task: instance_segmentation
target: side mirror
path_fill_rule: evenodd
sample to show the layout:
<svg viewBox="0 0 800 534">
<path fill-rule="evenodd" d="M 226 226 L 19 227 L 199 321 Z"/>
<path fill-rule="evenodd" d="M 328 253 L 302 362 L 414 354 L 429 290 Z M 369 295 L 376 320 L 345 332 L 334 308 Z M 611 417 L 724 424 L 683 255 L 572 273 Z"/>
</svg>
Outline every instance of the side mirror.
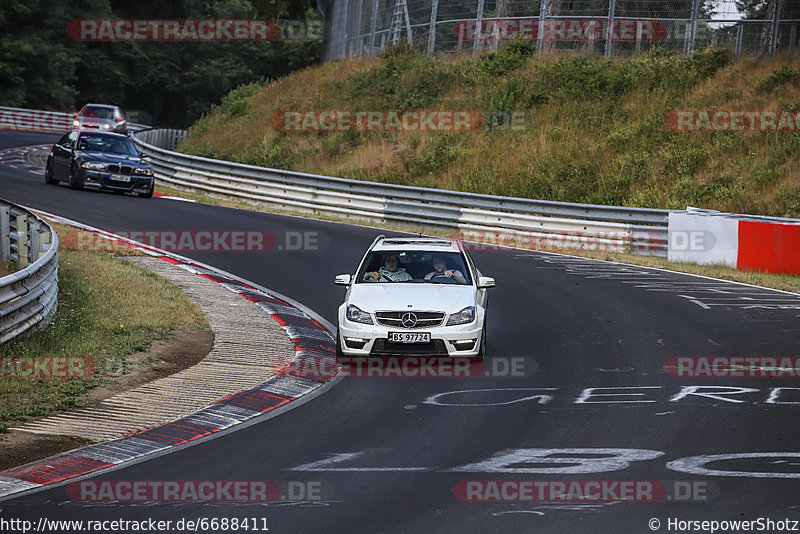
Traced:
<svg viewBox="0 0 800 534">
<path fill-rule="evenodd" d="M 340 285 L 347 286 L 351 285 L 351 275 L 349 274 L 340 274 L 335 277 L 335 281 L 333 282 L 337 285 Z"/>
<path fill-rule="evenodd" d="M 494 278 L 482 276 L 478 277 L 478 288 L 481 289 L 490 288 L 495 287 L 495 282 Z"/>
</svg>

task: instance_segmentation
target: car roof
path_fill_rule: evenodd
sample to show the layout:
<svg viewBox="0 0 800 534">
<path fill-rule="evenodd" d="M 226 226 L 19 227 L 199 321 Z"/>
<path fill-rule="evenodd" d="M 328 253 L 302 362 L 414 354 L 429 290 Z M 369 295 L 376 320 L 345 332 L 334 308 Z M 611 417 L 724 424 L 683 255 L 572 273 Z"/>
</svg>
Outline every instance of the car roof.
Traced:
<svg viewBox="0 0 800 534">
<path fill-rule="evenodd" d="M 102 104 L 101 104 L 88 103 L 84 105 L 82 109 L 85 109 L 90 107 L 95 108 L 101 108 L 114 109 L 118 107 L 118 106 Z"/>
<path fill-rule="evenodd" d="M 413 237 L 414 238 L 383 238 L 376 243 L 372 250 L 377 251 L 397 251 L 395 250 L 416 251 L 447 252 L 450 251 L 459 252 L 460 248 L 457 239 Z"/>
<path fill-rule="evenodd" d="M 99 131 L 95 129 L 82 129 L 77 131 L 80 134 L 91 134 L 94 136 L 101 136 L 120 139 L 129 139 L 129 136 L 119 133 L 113 132 Z"/>
</svg>

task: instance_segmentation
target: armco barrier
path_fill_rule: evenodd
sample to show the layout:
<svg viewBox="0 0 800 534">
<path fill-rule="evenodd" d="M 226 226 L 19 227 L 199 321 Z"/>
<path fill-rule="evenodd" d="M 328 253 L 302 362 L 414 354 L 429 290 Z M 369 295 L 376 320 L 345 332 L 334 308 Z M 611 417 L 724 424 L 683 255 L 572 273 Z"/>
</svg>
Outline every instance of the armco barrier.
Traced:
<svg viewBox="0 0 800 534">
<path fill-rule="evenodd" d="M 688 208 L 686 212 L 672 212 L 669 216 L 669 238 L 668 259 L 674 261 L 724 265 L 742 270 L 750 270 L 774 273 L 800 274 L 800 220 L 796 219 L 765 217 L 725 213 L 715 211 Z"/>
<path fill-rule="evenodd" d="M 139 150 L 147 154 L 158 180 L 179 188 L 267 203 L 286 209 L 329 214 L 368 221 L 412 223 L 423 228 L 452 231 L 473 239 L 511 245 L 534 245 L 561 248 L 596 249 L 650 255 L 666 256 L 668 211 L 664 210 L 545 201 L 362 181 L 259 167 L 188 155 L 172 151 L 186 134 L 184 130 L 148 130 L 137 133 L 132 137 Z"/>
<path fill-rule="evenodd" d="M 0 129 L 22 130 L 46 132 L 65 132 L 72 129 L 73 117 L 72 112 L 64 111 L 45 111 L 20 108 L 0 107 Z M 140 131 L 150 127 L 134 123 L 128 123 L 128 132 Z"/>
<path fill-rule="evenodd" d="M 29 211 L 0 199 L 0 261 L 16 263 L 22 270 L 0 278 L 0 343 L 7 341 L 35 326 L 43 326 L 52 318 L 57 306 L 58 260 L 58 236 L 51 226 Z"/>
</svg>

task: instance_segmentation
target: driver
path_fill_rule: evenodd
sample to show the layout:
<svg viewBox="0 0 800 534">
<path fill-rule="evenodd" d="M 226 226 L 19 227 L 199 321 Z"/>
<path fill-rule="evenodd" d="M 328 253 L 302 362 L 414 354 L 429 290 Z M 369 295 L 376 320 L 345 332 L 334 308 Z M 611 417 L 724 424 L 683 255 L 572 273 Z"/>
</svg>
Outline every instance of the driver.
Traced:
<svg viewBox="0 0 800 534">
<path fill-rule="evenodd" d="M 460 271 L 456 270 L 447 270 L 447 259 L 442 255 L 435 255 L 432 259 L 432 263 L 434 270 L 425 276 L 425 280 L 430 280 L 434 278 L 443 278 L 441 277 L 451 278 L 461 284 L 466 283 L 466 279 Z"/>
<path fill-rule="evenodd" d="M 111 145 L 110 152 L 115 153 L 121 154 L 125 154 L 127 152 L 125 143 L 119 140 L 115 140 Z"/>
<path fill-rule="evenodd" d="M 408 281 L 413 279 L 411 275 L 403 268 L 399 268 L 399 259 L 397 255 L 387 255 L 383 260 L 384 265 L 380 268 L 378 272 L 367 272 L 364 276 L 364 281 L 379 281 L 382 279 L 386 279 L 390 281 L 397 282 Z"/>
</svg>

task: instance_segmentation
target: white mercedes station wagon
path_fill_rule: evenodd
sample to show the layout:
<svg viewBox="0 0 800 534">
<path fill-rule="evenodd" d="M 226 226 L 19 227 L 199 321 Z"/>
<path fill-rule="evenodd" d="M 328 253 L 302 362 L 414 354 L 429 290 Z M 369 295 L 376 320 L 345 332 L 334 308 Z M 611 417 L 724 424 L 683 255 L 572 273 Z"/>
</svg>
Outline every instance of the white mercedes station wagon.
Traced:
<svg viewBox="0 0 800 534">
<path fill-rule="evenodd" d="M 484 358 L 486 342 L 485 332 L 487 299 L 487 288 L 494 287 L 494 279 L 482 276 L 458 239 L 413 237 L 409 238 L 387 238 L 382 235 L 376 238 L 365 254 L 355 275 L 343 274 L 336 277 L 335 284 L 347 286 L 346 298 L 338 311 L 337 355 L 343 356 L 367 356 L 412 355 L 466 357 Z"/>
</svg>

